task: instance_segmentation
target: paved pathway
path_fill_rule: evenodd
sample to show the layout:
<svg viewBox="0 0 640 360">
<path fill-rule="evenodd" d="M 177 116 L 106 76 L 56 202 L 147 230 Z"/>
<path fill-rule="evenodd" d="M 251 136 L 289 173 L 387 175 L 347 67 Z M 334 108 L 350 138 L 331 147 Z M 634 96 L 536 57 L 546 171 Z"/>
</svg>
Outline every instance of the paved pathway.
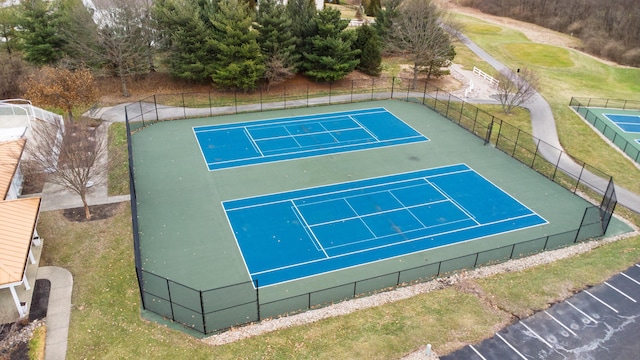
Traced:
<svg viewBox="0 0 640 360">
<path fill-rule="evenodd" d="M 47 328 L 45 344 L 45 360 L 64 360 L 66 356 L 68 331 L 69 327 L 73 279 L 71 273 L 65 269 L 58 267 L 49 267 L 39 267 L 37 275 L 37 279 L 45 279 L 49 280 L 51 284 L 46 319 L 46 324 Z"/>
</svg>

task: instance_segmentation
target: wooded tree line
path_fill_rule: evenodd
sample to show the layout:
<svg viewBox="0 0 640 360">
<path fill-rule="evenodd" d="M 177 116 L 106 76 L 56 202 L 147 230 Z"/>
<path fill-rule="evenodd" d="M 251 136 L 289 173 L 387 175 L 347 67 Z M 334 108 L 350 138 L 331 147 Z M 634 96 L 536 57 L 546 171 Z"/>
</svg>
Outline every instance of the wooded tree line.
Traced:
<svg viewBox="0 0 640 360">
<path fill-rule="evenodd" d="M 461 0 L 463 4 L 493 15 L 504 16 L 532 23 L 580 38 L 583 42 L 585 51 L 589 53 L 609 59 L 625 65 L 640 67 L 640 7 L 637 0 L 611 0 L 607 1 L 597 0 Z"/>
<path fill-rule="evenodd" d="M 301 73 L 316 81 L 336 81 L 356 69 L 371 75 L 380 75 L 383 52 L 410 56 L 415 72 L 425 71 L 430 76 L 440 76 L 455 54 L 448 35 L 439 25 L 442 12 L 428 0 L 387 0 L 383 7 L 378 0 L 363 1 L 365 8 L 376 16 L 376 23 L 348 30 L 349 21 L 341 18 L 340 11 L 332 7 L 316 10 L 314 0 L 290 0 L 285 6 L 278 0 L 246 0 L 112 0 L 113 7 L 92 11 L 84 7 L 81 0 L 23 0 L 19 6 L 0 8 L 0 51 L 0 57 L 4 58 L 1 76 L 20 73 L 8 69 L 22 60 L 33 66 L 56 66 L 74 70 L 85 66 L 121 78 L 123 96 L 128 94 L 127 83 L 131 77 L 157 70 L 166 71 L 177 78 L 200 82 L 212 82 L 216 87 L 251 91 L 261 83 L 274 84 Z M 422 36 L 414 36 L 417 29 Z"/>
</svg>

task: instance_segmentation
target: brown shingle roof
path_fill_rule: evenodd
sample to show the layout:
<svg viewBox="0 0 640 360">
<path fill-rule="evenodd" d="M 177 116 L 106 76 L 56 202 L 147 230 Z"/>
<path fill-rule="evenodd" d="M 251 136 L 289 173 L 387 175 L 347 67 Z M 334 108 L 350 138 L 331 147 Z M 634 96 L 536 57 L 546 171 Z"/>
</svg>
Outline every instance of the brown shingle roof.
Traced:
<svg viewBox="0 0 640 360">
<path fill-rule="evenodd" d="M 14 175 L 18 166 L 26 141 L 25 139 L 19 139 L 19 140 L 4 142 L 0 143 L 0 201 L 5 199 L 10 187 Z"/>
<path fill-rule="evenodd" d="M 25 268 L 33 234 L 36 224 L 39 212 L 40 200 L 39 196 L 32 198 L 26 198 L 8 201 L 0 201 L 0 285 L 4 285 L 21 281 Z"/>
</svg>

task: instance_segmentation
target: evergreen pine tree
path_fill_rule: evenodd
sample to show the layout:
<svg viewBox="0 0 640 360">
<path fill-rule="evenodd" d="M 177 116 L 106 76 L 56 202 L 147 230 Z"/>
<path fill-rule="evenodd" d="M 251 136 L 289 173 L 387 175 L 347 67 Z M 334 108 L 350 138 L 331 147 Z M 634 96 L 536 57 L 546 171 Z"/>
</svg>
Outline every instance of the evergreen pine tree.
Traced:
<svg viewBox="0 0 640 360">
<path fill-rule="evenodd" d="M 382 58 L 381 53 L 381 44 L 378 35 L 372 26 L 366 24 L 356 28 L 356 40 L 353 47 L 360 50 L 360 62 L 356 68 L 364 73 L 375 76 L 380 75 Z"/>
<path fill-rule="evenodd" d="M 64 54 L 63 50 L 65 42 L 58 30 L 60 23 L 60 14 L 56 8 L 50 7 L 50 2 L 43 0 L 27 0 L 22 2 L 21 7 L 21 16 L 19 21 L 21 29 L 20 35 L 23 40 L 23 48 L 25 60 L 35 65 L 43 65 L 55 63 L 62 58 Z"/>
<path fill-rule="evenodd" d="M 187 80 L 202 81 L 209 79 L 211 74 L 208 69 L 213 61 L 213 52 L 209 44 L 209 40 L 212 35 L 212 26 L 208 19 L 211 8 L 204 4 L 194 0 L 156 0 L 151 12 L 159 30 L 159 44 L 166 54 L 166 63 L 172 76 Z"/>
<path fill-rule="evenodd" d="M 238 0 L 219 0 L 218 9 L 210 19 L 214 29 L 213 35 L 209 42 L 214 52 L 213 62 L 208 69 L 215 84 L 227 88 L 235 88 L 245 90 L 254 90 L 258 81 L 262 78 L 265 69 L 262 55 L 257 40 L 259 33 L 254 27 L 254 11 L 249 9 L 246 3 Z"/>
<path fill-rule="evenodd" d="M 296 38 L 292 35 L 291 28 L 292 21 L 285 10 L 285 6 L 276 0 L 261 0 L 259 4 L 257 20 L 260 35 L 258 39 L 262 53 L 265 59 L 265 77 L 270 85 L 275 84 L 295 75 L 296 68 L 299 64 L 300 55 L 295 52 L 296 48 Z"/>
<path fill-rule="evenodd" d="M 291 32 L 296 41 L 296 52 L 302 61 L 304 51 L 308 51 L 308 50 L 311 45 L 309 40 L 315 33 L 313 20 L 317 13 L 314 0 L 289 0 L 286 6 L 286 10 L 292 22 L 291 27 Z"/>
<path fill-rule="evenodd" d="M 341 79 L 353 70 L 359 63 L 358 57 L 360 50 L 352 48 L 352 44 L 355 39 L 356 35 L 354 31 L 344 31 L 348 25 L 349 21 L 341 19 L 341 15 L 339 10 L 331 7 L 327 7 L 317 14 L 314 21 L 317 31 L 316 35 L 310 38 L 311 47 L 302 55 L 304 56 L 303 67 L 306 75 L 316 81 L 333 81 Z"/>
</svg>

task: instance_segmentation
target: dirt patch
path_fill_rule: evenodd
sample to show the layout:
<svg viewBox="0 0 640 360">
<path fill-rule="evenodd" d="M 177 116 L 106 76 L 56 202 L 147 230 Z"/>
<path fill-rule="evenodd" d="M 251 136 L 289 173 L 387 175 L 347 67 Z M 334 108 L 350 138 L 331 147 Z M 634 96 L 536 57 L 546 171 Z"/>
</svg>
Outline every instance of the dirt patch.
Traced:
<svg viewBox="0 0 640 360">
<path fill-rule="evenodd" d="M 106 219 L 111 217 L 115 215 L 119 207 L 120 203 L 113 203 L 111 204 L 105 204 L 89 206 L 89 208 L 91 215 L 91 219 L 86 219 L 85 213 L 85 209 L 82 207 L 67 209 L 63 210 L 63 214 L 65 218 L 71 221 L 76 222 L 82 222 L 98 220 Z"/>
<path fill-rule="evenodd" d="M 29 173 L 25 173 L 24 176 L 21 193 L 23 195 L 40 194 L 43 190 L 46 178 L 45 173 L 31 172 Z"/>
</svg>

